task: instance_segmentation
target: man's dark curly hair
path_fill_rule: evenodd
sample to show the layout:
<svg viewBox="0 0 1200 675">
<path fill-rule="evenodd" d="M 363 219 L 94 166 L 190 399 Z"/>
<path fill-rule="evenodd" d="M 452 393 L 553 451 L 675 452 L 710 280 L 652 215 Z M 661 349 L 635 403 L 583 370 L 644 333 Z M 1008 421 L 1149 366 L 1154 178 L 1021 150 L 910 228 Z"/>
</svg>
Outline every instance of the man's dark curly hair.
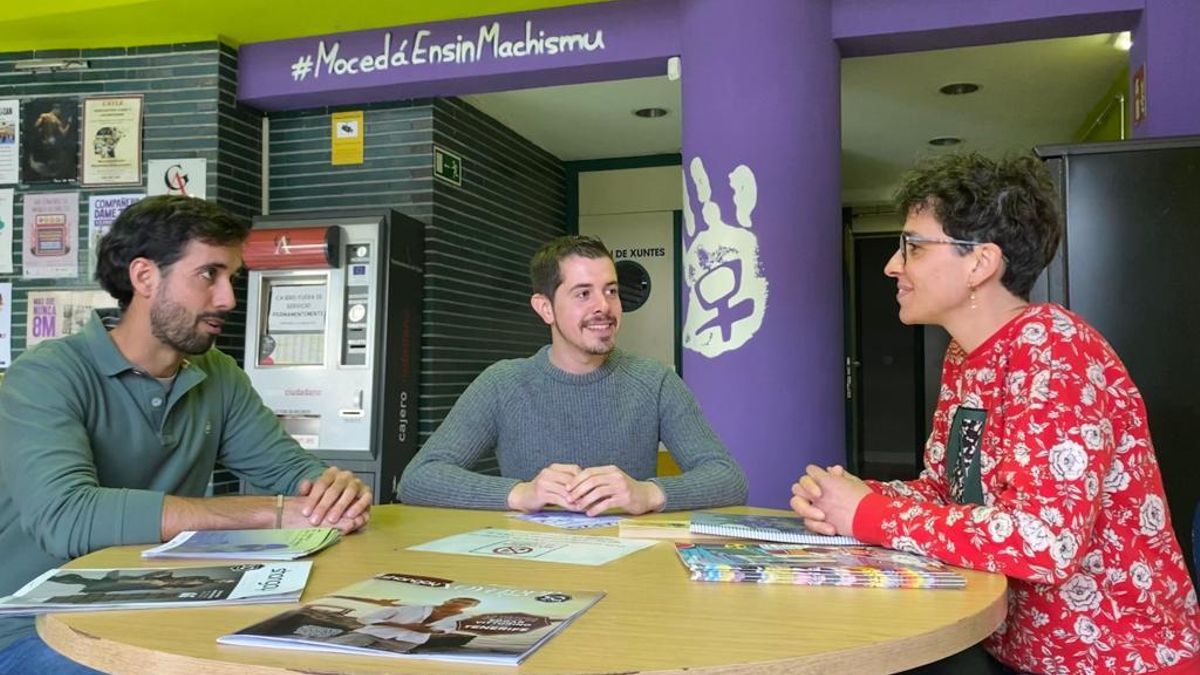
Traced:
<svg viewBox="0 0 1200 675">
<path fill-rule="evenodd" d="M 898 212 L 905 218 L 911 213 L 930 209 L 948 237 L 972 241 L 995 243 L 1001 250 L 1007 263 L 1001 282 L 1008 291 L 1026 300 L 1038 276 L 1054 257 L 1061 237 L 1063 228 L 1058 196 L 1044 163 L 1031 156 L 1019 156 L 996 161 L 975 153 L 942 155 L 925 161 L 904 177 L 894 199 Z"/>
<path fill-rule="evenodd" d="M 534 254 L 530 262 L 530 279 L 533 293 L 542 294 L 553 300 L 555 292 L 562 282 L 560 267 L 560 261 L 571 256 L 579 256 L 591 259 L 607 258 L 612 261 L 612 255 L 600 239 L 589 235 L 570 235 L 557 238 L 546 243 Z"/>
<path fill-rule="evenodd" d="M 150 259 L 165 273 L 181 257 L 190 242 L 196 241 L 215 246 L 239 245 L 249 235 L 250 223 L 235 217 L 214 204 L 201 199 L 181 196 L 155 196 L 145 198 L 127 207 L 113 223 L 109 232 L 100 240 L 95 277 L 99 284 L 116 299 L 121 310 L 127 309 L 134 293 L 128 271 L 132 261 L 138 257 Z"/>
</svg>

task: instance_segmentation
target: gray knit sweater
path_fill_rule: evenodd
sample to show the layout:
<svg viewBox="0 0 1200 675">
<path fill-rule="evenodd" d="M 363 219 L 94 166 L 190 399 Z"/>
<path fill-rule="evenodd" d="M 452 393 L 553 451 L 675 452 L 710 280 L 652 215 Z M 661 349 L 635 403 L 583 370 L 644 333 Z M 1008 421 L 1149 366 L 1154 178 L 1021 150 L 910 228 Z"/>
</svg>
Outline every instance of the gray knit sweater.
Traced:
<svg viewBox="0 0 1200 675">
<path fill-rule="evenodd" d="M 614 464 L 635 479 L 656 481 L 666 496 L 665 509 L 680 511 L 745 503 L 748 486 L 743 472 L 708 425 L 691 393 L 675 373 L 653 360 L 615 349 L 598 370 L 575 376 L 550 364 L 548 345 L 529 358 L 500 361 L 488 368 L 468 387 L 436 432 L 432 435 L 405 470 L 399 487 L 403 503 L 439 506 L 493 509 L 507 509 L 507 496 L 517 482 L 530 480 L 551 463 L 577 464 L 583 468 Z M 683 471 L 681 475 L 656 478 L 658 443 L 663 442 Z M 502 476 L 487 476 L 467 469 L 495 449 Z"/>
</svg>

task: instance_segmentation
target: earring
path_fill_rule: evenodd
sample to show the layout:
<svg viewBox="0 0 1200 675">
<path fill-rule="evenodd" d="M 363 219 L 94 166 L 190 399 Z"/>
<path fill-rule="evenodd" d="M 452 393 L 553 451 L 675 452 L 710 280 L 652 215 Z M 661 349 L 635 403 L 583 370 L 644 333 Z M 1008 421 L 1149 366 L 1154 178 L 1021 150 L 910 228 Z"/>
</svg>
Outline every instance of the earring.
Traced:
<svg viewBox="0 0 1200 675">
<path fill-rule="evenodd" d="M 970 294 L 969 298 L 970 304 L 970 309 L 974 310 L 977 309 L 977 301 L 975 289 L 972 288 Z"/>
</svg>

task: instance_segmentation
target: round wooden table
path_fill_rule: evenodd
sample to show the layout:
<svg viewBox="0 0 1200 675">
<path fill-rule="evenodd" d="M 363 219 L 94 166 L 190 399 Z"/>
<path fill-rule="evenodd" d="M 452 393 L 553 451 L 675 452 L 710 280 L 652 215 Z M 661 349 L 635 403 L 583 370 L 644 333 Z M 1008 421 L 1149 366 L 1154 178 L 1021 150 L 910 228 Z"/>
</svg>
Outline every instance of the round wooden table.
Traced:
<svg viewBox="0 0 1200 675">
<path fill-rule="evenodd" d="M 485 526 L 565 532 L 506 517 L 503 513 L 390 505 L 375 508 L 368 529 L 317 555 L 304 597 L 306 602 L 378 573 L 397 572 L 517 586 L 606 591 L 607 596 L 518 667 L 521 674 L 564 673 L 888 673 L 935 661 L 980 641 L 1000 624 L 1006 612 L 1006 581 L 1001 575 L 969 571 L 966 590 L 897 590 L 691 581 L 667 541 L 597 567 L 407 551 L 408 546 Z M 441 663 L 433 660 L 351 656 L 218 645 L 215 639 L 285 610 L 289 605 L 246 606 L 47 615 L 38 618 L 38 631 L 47 643 L 70 658 L 100 670 L 121 673 L 202 673 L 249 675 L 257 673 L 513 673 L 514 668 Z M 139 547 L 109 548 L 73 561 L 71 567 L 160 567 L 204 564 L 198 561 L 142 562 Z M 572 532 L 616 536 L 616 527 Z M 761 509 L 735 508 L 730 511 L 771 513 Z"/>
</svg>

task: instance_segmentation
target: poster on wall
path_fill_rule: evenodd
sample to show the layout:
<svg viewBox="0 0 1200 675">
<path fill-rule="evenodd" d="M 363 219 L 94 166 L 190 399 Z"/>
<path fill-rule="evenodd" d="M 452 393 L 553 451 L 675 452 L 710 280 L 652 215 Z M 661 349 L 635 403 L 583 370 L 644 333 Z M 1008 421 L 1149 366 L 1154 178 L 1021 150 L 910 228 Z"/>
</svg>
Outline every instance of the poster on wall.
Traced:
<svg viewBox="0 0 1200 675">
<path fill-rule="evenodd" d="M 32 193 L 26 194 L 23 199 L 23 226 L 22 265 L 24 278 L 74 278 L 79 275 L 78 256 L 79 192 Z"/>
<path fill-rule="evenodd" d="M 96 255 L 100 239 L 111 229 L 111 225 L 125 208 L 141 199 L 145 196 L 139 192 L 130 194 L 102 195 L 90 196 L 88 206 L 88 259 L 87 278 L 91 279 L 94 275 L 96 267 Z"/>
<path fill-rule="evenodd" d="M 7 368 L 11 363 L 11 331 L 12 283 L 0 283 L 0 368 Z"/>
<path fill-rule="evenodd" d="M 178 195 L 195 197 L 202 199 L 206 198 L 206 159 L 191 158 L 189 159 L 163 160 L 149 160 L 147 168 L 147 195 Z"/>
<path fill-rule="evenodd" d="M 82 331 L 89 320 L 93 310 L 101 308 L 117 307 L 117 301 L 104 290 L 75 290 L 71 291 L 28 291 L 27 299 L 26 349 L 46 340 L 63 337 Z"/>
<path fill-rule="evenodd" d="M 12 248 L 14 225 L 14 205 L 15 193 L 13 188 L 0 189 L 0 274 L 11 274 L 13 270 L 13 263 Z"/>
<path fill-rule="evenodd" d="M 79 153 L 79 102 L 73 98 L 45 98 L 27 101 L 21 108 L 22 119 L 21 123 L 23 160 L 22 175 L 23 183 L 72 182 L 78 179 Z"/>
<path fill-rule="evenodd" d="M 83 132 L 83 155 L 81 184 L 89 186 L 110 185 L 141 185 L 141 134 L 143 103 L 143 96 L 126 97 L 93 97 L 84 100 Z"/>
<path fill-rule="evenodd" d="M 20 145 L 19 140 L 20 123 L 19 112 L 19 101 L 15 99 L 0 100 L 0 185 L 7 184 L 16 184 L 19 180 L 19 167 L 20 163 L 19 150 Z"/>
</svg>

